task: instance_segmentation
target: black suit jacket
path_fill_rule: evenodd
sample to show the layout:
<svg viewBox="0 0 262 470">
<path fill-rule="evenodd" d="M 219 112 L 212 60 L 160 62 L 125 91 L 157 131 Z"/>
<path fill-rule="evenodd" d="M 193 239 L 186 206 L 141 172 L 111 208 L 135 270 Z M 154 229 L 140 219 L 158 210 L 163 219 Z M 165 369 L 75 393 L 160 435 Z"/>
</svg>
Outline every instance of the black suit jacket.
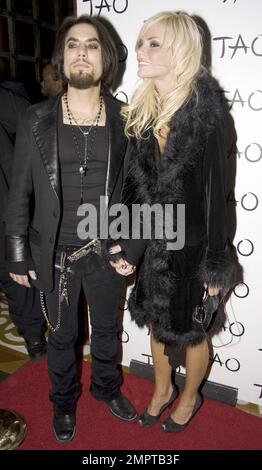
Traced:
<svg viewBox="0 0 262 470">
<path fill-rule="evenodd" d="M 20 274 L 25 274 L 31 267 L 36 270 L 38 278 L 34 283 L 40 290 L 49 291 L 53 289 L 53 263 L 54 253 L 61 215 L 61 196 L 57 128 L 58 105 L 61 95 L 54 99 L 32 106 L 21 119 L 18 128 L 16 141 L 12 183 L 9 196 L 8 209 L 8 214 L 6 218 L 6 251 L 7 263 L 9 271 Z M 103 196 L 108 196 L 109 206 L 120 201 L 123 181 L 124 160 L 127 142 L 123 129 L 123 122 L 119 112 L 122 104 L 107 94 L 104 98 L 106 108 L 108 135 L 108 161 L 107 174 Z"/>
</svg>

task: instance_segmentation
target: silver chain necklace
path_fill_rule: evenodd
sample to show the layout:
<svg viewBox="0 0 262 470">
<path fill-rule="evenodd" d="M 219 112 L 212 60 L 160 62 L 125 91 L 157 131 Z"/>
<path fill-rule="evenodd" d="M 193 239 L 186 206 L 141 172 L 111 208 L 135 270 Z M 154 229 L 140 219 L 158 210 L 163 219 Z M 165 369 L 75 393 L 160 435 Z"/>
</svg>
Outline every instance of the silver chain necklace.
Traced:
<svg viewBox="0 0 262 470">
<path fill-rule="evenodd" d="M 88 130 L 84 131 L 78 124 L 71 111 L 69 107 L 67 93 L 65 93 L 63 97 L 65 103 L 67 115 L 69 120 L 71 130 L 75 147 L 79 162 L 80 184 L 80 204 L 84 203 L 83 202 L 83 177 L 85 176 L 88 169 L 87 164 L 94 142 L 96 134 L 97 127 L 100 121 L 102 113 L 103 105 L 103 98 L 101 94 L 99 104 L 99 109 L 97 114 L 93 120 Z M 84 158 L 82 159 L 79 148 L 78 141 L 76 135 L 74 131 L 74 127 L 73 120 L 76 126 L 84 137 Z M 88 137 L 93 129 L 90 142 L 88 146 Z"/>
<path fill-rule="evenodd" d="M 71 126 L 74 120 L 75 124 L 83 135 L 84 136 L 88 136 L 90 133 L 93 127 L 97 125 L 101 117 L 103 103 L 103 99 L 102 95 L 100 96 L 99 103 L 99 107 L 98 112 L 92 121 L 87 131 L 85 131 L 81 128 L 69 107 L 67 93 L 65 93 L 64 96 L 64 100 L 66 107 L 67 115 Z"/>
</svg>

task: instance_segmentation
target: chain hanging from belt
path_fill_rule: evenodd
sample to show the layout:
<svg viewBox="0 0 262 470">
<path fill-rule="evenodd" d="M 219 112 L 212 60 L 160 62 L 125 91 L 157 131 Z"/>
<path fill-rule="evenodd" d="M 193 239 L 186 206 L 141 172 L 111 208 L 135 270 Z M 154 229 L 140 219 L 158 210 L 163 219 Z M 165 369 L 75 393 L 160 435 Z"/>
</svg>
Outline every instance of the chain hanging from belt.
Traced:
<svg viewBox="0 0 262 470">
<path fill-rule="evenodd" d="M 93 240 L 82 247 L 72 253 L 68 257 L 65 251 L 61 251 L 60 261 L 60 265 L 55 265 L 56 268 L 60 269 L 60 274 L 58 294 L 59 298 L 57 323 L 54 327 L 49 320 L 48 315 L 47 308 L 45 300 L 44 292 L 40 290 L 40 302 L 43 314 L 48 326 L 53 333 L 57 332 L 61 326 L 62 310 L 62 303 L 65 301 L 68 307 L 70 303 L 68 287 L 68 273 L 74 274 L 70 266 L 67 266 L 67 262 L 73 263 L 73 262 L 77 261 L 83 257 L 93 253 L 101 256 L 102 253 L 100 240 Z"/>
</svg>

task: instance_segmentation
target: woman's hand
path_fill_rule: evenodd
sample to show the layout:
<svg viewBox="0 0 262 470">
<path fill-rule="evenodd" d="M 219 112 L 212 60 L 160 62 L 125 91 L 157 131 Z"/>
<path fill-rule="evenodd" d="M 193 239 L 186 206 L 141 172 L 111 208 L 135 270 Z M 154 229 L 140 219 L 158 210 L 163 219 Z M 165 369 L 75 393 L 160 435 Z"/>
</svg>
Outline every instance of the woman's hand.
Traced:
<svg viewBox="0 0 262 470">
<path fill-rule="evenodd" d="M 124 258 L 120 258 L 119 260 L 115 261 L 110 261 L 111 266 L 116 269 L 116 272 L 124 276 L 127 276 L 131 274 L 135 271 L 136 267 L 128 263 Z M 116 254 L 121 252 L 122 250 L 120 245 L 115 245 L 110 248 L 110 254 Z"/>
</svg>

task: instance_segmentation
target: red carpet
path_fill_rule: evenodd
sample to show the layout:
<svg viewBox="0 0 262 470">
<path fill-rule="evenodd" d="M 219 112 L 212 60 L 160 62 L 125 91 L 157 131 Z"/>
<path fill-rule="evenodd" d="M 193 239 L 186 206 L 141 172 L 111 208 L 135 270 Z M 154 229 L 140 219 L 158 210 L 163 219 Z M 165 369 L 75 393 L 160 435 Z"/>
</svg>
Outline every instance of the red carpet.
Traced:
<svg viewBox="0 0 262 470">
<path fill-rule="evenodd" d="M 46 362 L 28 363 L 7 379 L 0 384 L 0 408 L 12 409 L 24 416 L 28 426 L 28 433 L 25 440 L 20 447 L 21 450 L 68 450 L 72 449 L 87 450 L 116 450 L 120 449 L 129 450 L 181 450 L 185 449 L 214 450 L 262 450 L 262 422 L 260 418 L 245 413 L 234 408 L 214 401 L 206 400 L 198 413 L 184 432 L 176 434 L 166 434 L 162 432 L 159 424 L 151 428 L 142 429 L 137 422 L 128 423 L 122 422 L 112 416 L 105 404 L 94 400 L 88 392 L 88 384 L 90 373 L 90 365 L 85 363 L 82 371 L 83 392 L 78 404 L 77 413 L 77 428 L 74 441 L 66 445 L 56 443 L 51 426 L 52 414 L 52 407 L 48 399 L 49 382 Z M 140 413 L 143 410 L 150 398 L 153 387 L 152 383 L 125 373 L 125 382 L 122 389 Z M 167 410 L 161 420 L 167 416 Z"/>
</svg>

